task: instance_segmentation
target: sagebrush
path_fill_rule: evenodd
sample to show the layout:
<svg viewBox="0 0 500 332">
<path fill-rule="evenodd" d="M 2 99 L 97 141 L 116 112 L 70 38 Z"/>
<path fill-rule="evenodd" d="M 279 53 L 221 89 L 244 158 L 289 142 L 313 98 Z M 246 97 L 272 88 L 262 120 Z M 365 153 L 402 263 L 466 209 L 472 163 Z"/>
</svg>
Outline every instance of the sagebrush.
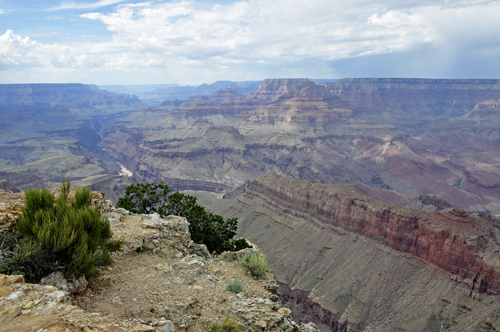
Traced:
<svg viewBox="0 0 500 332">
<path fill-rule="evenodd" d="M 236 292 L 234 293 L 239 293 L 243 291 L 243 287 L 239 279 L 235 279 L 226 286 L 226 290 Z"/>
<path fill-rule="evenodd" d="M 247 270 L 253 277 L 258 278 L 262 277 L 266 274 L 267 268 L 267 261 L 257 253 L 253 254 L 246 253 L 240 257 L 238 261 L 241 266 L 247 269 Z"/>
<path fill-rule="evenodd" d="M 210 332 L 244 332 L 244 328 L 241 326 L 234 320 L 229 316 L 228 317 L 227 315 L 222 324 L 210 323 L 209 322 L 208 328 Z"/>
</svg>

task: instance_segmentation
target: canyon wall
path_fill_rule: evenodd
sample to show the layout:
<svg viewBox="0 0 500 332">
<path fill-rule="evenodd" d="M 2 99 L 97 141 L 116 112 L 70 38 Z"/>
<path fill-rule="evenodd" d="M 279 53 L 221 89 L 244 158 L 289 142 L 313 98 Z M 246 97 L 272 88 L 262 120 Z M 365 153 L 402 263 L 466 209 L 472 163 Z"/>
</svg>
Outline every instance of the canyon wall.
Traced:
<svg viewBox="0 0 500 332">
<path fill-rule="evenodd" d="M 245 192 L 260 198 L 288 213 L 302 217 L 315 219 L 322 227 L 334 229 L 339 228 L 372 238 L 396 250 L 410 254 L 451 273 L 468 285 L 472 290 L 482 293 L 498 294 L 500 290 L 500 261 L 497 253 L 495 258 L 487 256 L 492 252 L 498 252 L 500 248 L 495 240 L 495 229 L 486 221 L 479 218 L 472 218 L 464 211 L 457 208 L 445 213 L 429 213 L 421 211 L 404 209 L 360 194 L 350 186 L 315 184 L 285 176 L 279 176 L 274 173 L 269 173 L 250 184 Z"/>
<path fill-rule="evenodd" d="M 140 105 L 141 103 L 137 97 L 129 95 L 121 95 L 100 90 L 94 85 L 89 85 L 78 83 L 66 84 L 0 84 L 0 106 L 27 106 L 50 107 L 63 107 L 72 108 L 83 107 L 106 106 L 114 104 L 129 106 L 132 105 Z"/>
<path fill-rule="evenodd" d="M 486 221 L 471 217 L 459 209 L 434 214 L 400 208 L 362 194 L 351 186 L 318 184 L 271 173 L 245 185 L 239 196 L 222 200 L 198 193 L 199 201 L 213 212 L 240 219 L 238 235 L 246 237 L 259 246 L 269 259 L 271 269 L 280 283 L 284 304 L 292 309 L 298 322 L 313 321 L 324 331 L 494 331 L 500 329 L 500 297 L 496 294 L 499 290 L 499 246 L 492 233 L 496 231 Z"/>
<path fill-rule="evenodd" d="M 388 78 L 356 78 L 354 79 L 341 79 L 333 83 L 323 83 L 329 91 L 355 106 L 360 111 L 385 111 L 389 109 L 402 109 L 415 111 L 419 108 L 424 111 L 434 110 L 435 115 L 441 115 L 445 113 L 457 115 L 464 115 L 464 110 L 469 111 L 479 102 L 492 98 L 497 99 L 500 92 L 500 80 L 448 79 Z"/>
<path fill-rule="evenodd" d="M 166 180 L 179 182 L 203 183 L 203 188 L 219 193 L 224 193 L 271 171 L 320 183 L 359 183 L 379 189 L 389 189 L 411 198 L 431 194 L 469 212 L 485 212 L 500 216 L 500 164 L 498 139 L 500 119 L 497 106 L 500 95 L 499 80 L 363 79 L 348 79 L 318 84 L 306 79 L 269 79 L 263 81 L 258 90 L 244 97 L 229 87 L 209 96 L 195 96 L 183 101 L 166 102 L 158 109 L 151 108 L 137 110 L 134 114 L 111 121 L 100 132 L 103 137 L 100 148 L 133 172 L 137 181 Z M 189 186 L 183 187 L 202 191 L 202 186 Z"/>
</svg>

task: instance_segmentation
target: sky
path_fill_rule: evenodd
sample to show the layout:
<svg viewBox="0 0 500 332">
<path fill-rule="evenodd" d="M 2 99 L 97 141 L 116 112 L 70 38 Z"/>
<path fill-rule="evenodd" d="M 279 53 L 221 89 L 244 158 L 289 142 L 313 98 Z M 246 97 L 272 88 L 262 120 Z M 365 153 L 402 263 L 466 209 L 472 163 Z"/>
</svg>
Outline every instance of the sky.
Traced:
<svg viewBox="0 0 500 332">
<path fill-rule="evenodd" d="M 353 77 L 400 77 L 500 79 L 500 1 L 466 0 L 248 0 L 242 1 L 218 0 L 136 1 L 114 0 L 78 0 L 70 1 L 0 0 L 0 83 L 64 83 L 75 82 L 99 84 L 198 84 L 226 80 L 238 81 L 297 77 L 333 79 Z"/>
</svg>

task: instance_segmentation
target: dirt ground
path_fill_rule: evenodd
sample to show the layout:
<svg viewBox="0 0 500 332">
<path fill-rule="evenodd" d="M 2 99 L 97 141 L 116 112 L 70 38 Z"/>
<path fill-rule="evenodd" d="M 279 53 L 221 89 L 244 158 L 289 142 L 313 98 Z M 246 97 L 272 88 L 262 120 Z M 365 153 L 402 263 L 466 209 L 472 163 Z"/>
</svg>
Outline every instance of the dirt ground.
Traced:
<svg viewBox="0 0 500 332">
<path fill-rule="evenodd" d="M 113 265 L 91 284 L 84 293 L 75 298 L 75 302 L 87 312 L 98 312 L 112 315 L 131 322 L 142 321 L 153 326 L 159 326 L 167 320 L 173 321 L 175 325 L 188 331 L 207 331 L 207 323 L 221 323 L 241 301 L 253 309 L 256 305 L 252 300 L 266 299 L 274 297 L 265 287 L 266 281 L 253 279 L 236 261 L 227 261 L 220 259 L 205 259 L 194 255 L 184 256 L 179 252 L 173 252 L 168 255 L 148 252 L 138 253 L 134 251 L 116 252 Z M 237 293 L 226 290 L 227 284 L 238 278 L 243 286 L 243 292 Z M 266 280 L 272 280 L 272 276 L 268 275 Z"/>
</svg>

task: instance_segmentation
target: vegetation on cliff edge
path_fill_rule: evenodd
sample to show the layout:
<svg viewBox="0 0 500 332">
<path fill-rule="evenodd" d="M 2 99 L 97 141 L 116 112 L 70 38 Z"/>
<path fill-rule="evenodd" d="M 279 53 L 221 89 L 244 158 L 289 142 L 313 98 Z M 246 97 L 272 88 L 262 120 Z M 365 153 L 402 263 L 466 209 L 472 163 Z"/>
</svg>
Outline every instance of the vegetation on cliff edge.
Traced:
<svg viewBox="0 0 500 332">
<path fill-rule="evenodd" d="M 98 208 L 89 207 L 93 196 L 88 188 L 77 189 L 74 202 L 68 205 L 68 196 L 70 189 L 70 182 L 63 182 L 60 195 L 57 199 L 52 193 L 45 189 L 40 190 L 34 189 L 27 190 L 25 196 L 25 205 L 22 210 L 23 216 L 19 221 L 17 227 L 18 234 L 14 234 L 7 237 L 10 250 L 1 249 L 5 253 L 5 257 L 0 263 L 0 273 L 11 274 L 23 274 L 27 281 L 37 280 L 49 273 L 56 270 L 62 270 L 67 278 L 89 277 L 96 273 L 96 267 L 110 265 L 112 261 L 107 245 L 111 243 L 112 234 L 108 220 L 101 217 Z"/>
<path fill-rule="evenodd" d="M 119 198 L 117 206 L 125 209 L 133 213 L 157 213 L 163 216 L 174 215 L 185 217 L 188 221 L 192 240 L 196 243 L 201 244 L 205 244 L 210 252 L 218 254 L 224 251 L 235 251 L 251 247 L 244 239 L 232 240 L 236 234 L 238 218 L 229 218 L 225 219 L 221 216 L 205 211 L 205 208 L 197 203 L 196 197 L 178 192 L 169 195 L 172 191 L 166 184 L 162 183 L 140 183 L 131 185 L 126 188 L 125 196 Z"/>
</svg>

